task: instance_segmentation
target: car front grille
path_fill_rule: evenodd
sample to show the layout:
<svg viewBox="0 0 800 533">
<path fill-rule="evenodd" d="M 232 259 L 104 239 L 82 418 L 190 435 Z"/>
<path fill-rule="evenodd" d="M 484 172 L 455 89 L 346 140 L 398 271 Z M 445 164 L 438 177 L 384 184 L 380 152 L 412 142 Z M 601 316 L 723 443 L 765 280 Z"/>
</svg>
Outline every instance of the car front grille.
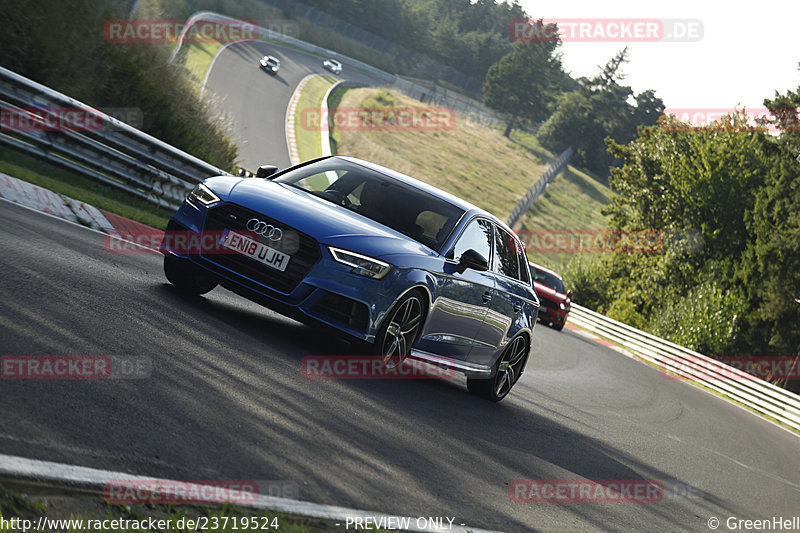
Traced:
<svg viewBox="0 0 800 533">
<path fill-rule="evenodd" d="M 321 255 L 318 242 L 312 237 L 268 216 L 231 203 L 226 203 L 209 209 L 204 230 L 218 234 L 226 230 L 232 230 L 244 234 L 253 235 L 247 229 L 247 222 L 254 218 L 280 229 L 283 234 L 282 240 L 276 243 L 263 236 L 257 237 L 261 243 L 288 254 L 290 257 L 288 265 L 284 271 L 274 269 L 254 259 L 235 252 L 225 253 L 203 254 L 203 258 L 233 271 L 268 288 L 287 294 L 291 292 L 303 280 L 314 265 L 321 259 Z"/>
</svg>

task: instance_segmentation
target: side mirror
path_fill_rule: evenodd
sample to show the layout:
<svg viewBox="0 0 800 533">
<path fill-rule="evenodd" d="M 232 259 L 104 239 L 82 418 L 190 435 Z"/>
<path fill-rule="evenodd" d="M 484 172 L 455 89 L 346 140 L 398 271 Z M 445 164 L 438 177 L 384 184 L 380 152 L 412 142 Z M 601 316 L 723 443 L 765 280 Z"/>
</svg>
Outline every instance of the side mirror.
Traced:
<svg viewBox="0 0 800 533">
<path fill-rule="evenodd" d="M 487 271 L 489 267 L 487 259 L 473 249 L 467 249 L 461 256 L 459 262 L 461 273 L 468 268 L 478 271 Z"/>
<path fill-rule="evenodd" d="M 570 300 L 572 300 L 573 296 L 573 292 L 570 290 L 568 290 L 566 294 L 567 298 Z"/>
<path fill-rule="evenodd" d="M 278 172 L 278 167 L 271 165 L 263 165 L 258 168 L 256 175 L 257 178 L 268 178 Z"/>
</svg>

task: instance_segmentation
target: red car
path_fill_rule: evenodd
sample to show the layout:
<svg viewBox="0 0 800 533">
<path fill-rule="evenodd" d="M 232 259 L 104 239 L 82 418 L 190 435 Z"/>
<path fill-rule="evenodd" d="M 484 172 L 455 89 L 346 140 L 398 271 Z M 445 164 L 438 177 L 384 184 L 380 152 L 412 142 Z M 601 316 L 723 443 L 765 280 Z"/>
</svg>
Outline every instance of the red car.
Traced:
<svg viewBox="0 0 800 533">
<path fill-rule="evenodd" d="M 570 309 L 571 299 L 573 295 L 572 291 L 565 291 L 562 279 L 557 273 L 529 261 L 531 273 L 534 283 L 534 287 L 540 299 L 540 305 L 538 317 L 542 322 L 547 323 L 556 330 L 562 330 L 566 321 Z"/>
</svg>

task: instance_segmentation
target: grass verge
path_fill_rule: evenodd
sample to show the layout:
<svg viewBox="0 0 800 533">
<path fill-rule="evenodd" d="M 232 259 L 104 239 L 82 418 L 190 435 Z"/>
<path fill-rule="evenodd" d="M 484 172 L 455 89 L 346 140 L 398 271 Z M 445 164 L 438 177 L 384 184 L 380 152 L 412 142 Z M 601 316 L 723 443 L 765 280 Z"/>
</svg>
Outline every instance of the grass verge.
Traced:
<svg viewBox="0 0 800 533">
<path fill-rule="evenodd" d="M 196 527 L 186 527 L 186 520 L 195 520 L 201 525 L 208 525 L 203 531 L 220 532 L 235 532 L 245 530 L 278 531 L 283 533 L 340 532 L 342 528 L 335 520 L 311 518 L 279 512 L 229 505 L 157 505 L 153 504 L 127 505 L 108 504 L 100 495 L 84 491 L 9 482 L 0 485 L 0 517 L 7 521 L 13 518 L 29 520 L 33 529 L 41 516 L 51 520 L 73 520 L 71 524 L 64 524 L 56 530 L 72 533 L 91 531 L 114 533 L 128 533 L 151 530 L 132 528 L 130 522 L 113 524 L 111 520 L 164 520 L 166 528 L 151 531 L 181 532 L 200 530 Z M 22 527 L 4 528 L 0 524 L 0 533 L 23 530 Z M 104 525 L 95 523 L 89 524 L 88 521 L 107 521 Z M 83 528 L 77 527 L 76 520 L 83 520 Z M 104 527 L 87 527 L 87 525 L 99 525 Z M 51 524 L 50 530 L 55 530 Z"/>
<path fill-rule="evenodd" d="M 588 253 L 599 254 L 599 252 L 587 250 L 582 251 L 580 246 L 568 240 L 562 242 L 557 239 L 567 234 L 557 230 L 569 230 L 580 235 L 594 238 L 602 230 L 606 228 L 606 218 L 600 210 L 611 201 L 613 193 L 608 187 L 581 170 L 568 166 L 566 170 L 549 185 L 545 191 L 520 219 L 519 229 L 524 237 L 526 230 L 537 231 L 538 240 L 526 239 L 528 257 L 534 262 L 560 272 L 574 257 Z"/>
<path fill-rule="evenodd" d="M 183 57 L 184 65 L 187 73 L 187 77 L 195 84 L 198 91 L 202 88 L 204 79 L 213 59 L 220 49 L 224 46 L 222 42 L 212 41 L 214 42 L 189 43 L 184 45 L 180 53 Z"/>
<path fill-rule="evenodd" d="M 72 172 L 60 168 L 27 155 L 6 149 L 0 149 L 0 171 L 13 177 L 32 183 L 94 206 L 160 229 L 165 229 L 172 212 L 153 205 L 143 199 Z"/>
<path fill-rule="evenodd" d="M 467 120 L 461 115 L 457 115 L 455 121 L 440 129 L 420 128 L 388 129 L 379 125 L 368 125 L 360 128 L 334 129 L 333 135 L 337 153 L 355 156 L 392 168 L 452 193 L 484 209 L 505 220 L 516 203 L 544 172 L 550 162 L 546 158 L 486 127 Z M 340 107 L 364 109 L 423 107 L 419 102 L 395 91 L 371 88 L 341 89 Z"/>
<path fill-rule="evenodd" d="M 321 137 L 318 125 L 309 118 L 314 117 L 319 111 L 324 95 L 331 86 L 339 80 L 334 75 L 317 75 L 308 80 L 301 92 L 295 115 L 295 130 L 298 153 L 301 161 L 305 161 L 322 155 L 321 142 Z"/>
</svg>

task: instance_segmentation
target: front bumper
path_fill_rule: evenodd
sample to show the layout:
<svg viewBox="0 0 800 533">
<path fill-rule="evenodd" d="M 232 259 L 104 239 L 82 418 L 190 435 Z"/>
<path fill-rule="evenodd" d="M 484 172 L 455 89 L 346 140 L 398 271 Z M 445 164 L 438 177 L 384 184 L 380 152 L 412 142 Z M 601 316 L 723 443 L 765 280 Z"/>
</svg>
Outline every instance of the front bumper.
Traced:
<svg viewBox="0 0 800 533">
<path fill-rule="evenodd" d="M 409 275 L 409 270 L 395 267 L 384 279 L 376 280 L 352 273 L 352 267 L 334 260 L 327 247 L 307 235 L 301 249 L 290 261 L 302 261 L 308 264 L 307 270 L 293 273 L 295 280 L 285 276 L 276 276 L 277 271 L 235 252 L 213 253 L 205 251 L 205 243 L 201 250 L 173 247 L 174 239 L 163 239 L 161 249 L 162 253 L 180 257 L 213 274 L 224 287 L 264 306 L 302 322 L 328 326 L 365 342 L 373 342 L 379 327 L 394 302 L 414 284 Z M 195 236 L 196 242 L 203 242 L 204 235 L 216 234 L 207 210 L 185 202 L 169 223 L 167 232 Z"/>
<path fill-rule="evenodd" d="M 541 322 L 551 322 L 555 324 L 565 324 L 569 311 L 569 308 L 563 310 L 551 307 L 552 303 L 547 301 L 547 306 L 543 300 L 539 308 L 538 317 Z"/>
</svg>

